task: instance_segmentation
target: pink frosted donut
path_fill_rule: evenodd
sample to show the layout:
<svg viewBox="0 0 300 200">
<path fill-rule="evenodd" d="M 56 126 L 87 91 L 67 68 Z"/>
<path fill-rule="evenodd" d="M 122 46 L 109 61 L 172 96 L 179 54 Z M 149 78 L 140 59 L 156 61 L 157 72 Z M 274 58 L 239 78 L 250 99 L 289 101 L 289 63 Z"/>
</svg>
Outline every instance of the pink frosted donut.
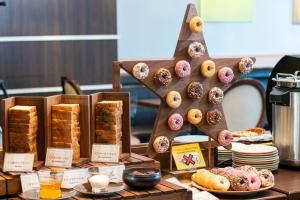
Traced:
<svg viewBox="0 0 300 200">
<path fill-rule="evenodd" d="M 183 118 L 180 114 L 176 113 L 172 114 L 168 119 L 168 125 L 171 130 L 176 131 L 180 129 L 181 129 L 181 128 L 183 125 Z"/>
<path fill-rule="evenodd" d="M 230 83 L 233 79 L 234 77 L 234 73 L 232 69 L 228 67 L 225 67 L 221 68 L 218 72 L 218 77 L 221 82 L 225 84 L 226 84 Z"/>
<path fill-rule="evenodd" d="M 259 177 L 259 176 L 254 173 L 249 173 L 250 179 L 249 190 L 251 191 L 258 190 L 261 186 L 261 181 Z"/>
<path fill-rule="evenodd" d="M 230 145 L 233 139 L 233 135 L 232 132 L 231 132 L 227 130 L 222 130 L 218 135 L 218 141 L 220 145 L 225 146 L 226 146 Z"/>
<path fill-rule="evenodd" d="M 191 73 L 191 69 L 190 65 L 187 61 L 183 60 L 181 60 L 177 62 L 175 68 L 175 72 L 178 77 L 182 78 L 190 75 Z"/>
</svg>

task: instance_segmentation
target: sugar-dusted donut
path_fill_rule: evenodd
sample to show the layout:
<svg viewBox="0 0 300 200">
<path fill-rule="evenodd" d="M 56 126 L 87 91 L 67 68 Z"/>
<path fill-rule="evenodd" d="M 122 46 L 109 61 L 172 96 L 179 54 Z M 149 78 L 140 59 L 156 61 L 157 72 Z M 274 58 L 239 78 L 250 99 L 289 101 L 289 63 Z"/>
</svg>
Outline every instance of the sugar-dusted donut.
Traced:
<svg viewBox="0 0 300 200">
<path fill-rule="evenodd" d="M 162 68 L 160 68 L 156 73 L 154 78 L 161 86 L 165 86 L 169 85 L 172 81 L 172 77 L 171 73 L 168 69 Z"/>
<path fill-rule="evenodd" d="M 201 68 L 200 70 L 202 75 L 207 78 L 212 77 L 215 73 L 216 69 L 215 64 L 215 62 L 211 60 L 206 60 L 201 64 Z"/>
<path fill-rule="evenodd" d="M 206 115 L 206 119 L 208 124 L 211 125 L 215 125 L 220 121 L 221 121 L 223 117 L 222 113 L 218 110 L 216 109 L 212 109 L 214 110 L 209 110 Z"/>
<path fill-rule="evenodd" d="M 250 182 L 250 177 L 247 173 L 243 172 L 241 173 L 239 173 L 234 175 L 231 183 L 231 188 L 232 186 L 233 190 L 238 191 L 247 191 L 249 190 Z"/>
<path fill-rule="evenodd" d="M 164 136 L 159 136 L 157 137 L 156 137 L 153 143 L 153 147 L 156 152 L 159 153 L 164 153 L 169 149 L 170 143 L 168 138 Z"/>
<path fill-rule="evenodd" d="M 232 69 L 228 67 L 225 67 L 221 68 L 218 72 L 218 77 L 221 82 L 225 84 L 226 84 L 230 83 L 233 79 L 234 77 L 234 73 Z"/>
<path fill-rule="evenodd" d="M 187 94 L 189 98 L 194 99 L 200 99 L 202 97 L 203 93 L 203 87 L 201 83 L 199 82 L 191 82 L 187 87 Z"/>
<path fill-rule="evenodd" d="M 204 24 L 203 20 L 198 16 L 196 16 L 192 18 L 189 23 L 189 27 L 192 32 L 201 32 L 203 30 Z"/>
<path fill-rule="evenodd" d="M 172 114 L 168 119 L 168 125 L 170 129 L 171 130 L 175 131 L 180 130 L 183 125 L 183 118 L 180 114 L 176 113 Z"/>
<path fill-rule="evenodd" d="M 224 98 L 224 94 L 222 90 L 223 89 L 221 89 L 217 87 L 212 87 L 214 88 L 211 88 L 209 92 L 208 97 L 209 102 L 211 102 L 213 104 L 220 104 L 222 103 Z"/>
<path fill-rule="evenodd" d="M 253 64 L 254 64 L 253 60 L 249 57 L 245 57 L 241 59 L 239 63 L 239 69 L 241 73 L 245 74 L 250 73 L 253 69 Z"/>
<path fill-rule="evenodd" d="M 249 191 L 253 191 L 258 190 L 261 186 L 261 181 L 258 175 L 254 173 L 250 172 L 252 173 L 248 173 L 250 177 Z"/>
<path fill-rule="evenodd" d="M 216 175 L 212 178 L 211 182 L 212 180 L 211 186 L 212 184 L 212 189 L 220 191 L 227 191 L 230 187 L 230 183 L 228 179 L 223 176 L 217 175 Z"/>
<path fill-rule="evenodd" d="M 205 48 L 204 45 L 199 42 L 193 42 L 189 45 L 188 49 L 188 53 L 191 58 L 198 58 L 202 56 L 202 54 L 203 56 L 205 52 Z"/>
<path fill-rule="evenodd" d="M 140 62 L 142 63 L 139 63 L 135 64 L 132 70 L 132 73 L 134 77 L 141 80 L 146 78 L 148 76 L 149 72 L 149 68 L 147 64 Z"/>
<path fill-rule="evenodd" d="M 176 76 L 180 77 L 181 78 L 185 77 L 190 76 L 191 72 L 191 68 L 189 62 L 188 62 L 184 60 L 181 60 L 177 62 L 175 66 L 175 70 Z"/>
<path fill-rule="evenodd" d="M 254 167 L 250 165 L 246 165 L 239 167 L 236 169 L 244 171 L 248 173 L 251 173 L 258 174 L 258 170 Z"/>
<path fill-rule="evenodd" d="M 188 111 L 187 118 L 188 122 L 194 125 L 196 125 L 200 123 L 202 119 L 202 112 L 198 109 L 191 109 Z"/>
<path fill-rule="evenodd" d="M 166 101 L 166 102 L 169 107 L 174 109 L 179 107 L 181 105 L 181 101 L 182 101 L 180 93 L 176 91 L 171 91 L 167 94 Z"/>
<path fill-rule="evenodd" d="M 223 146 L 227 146 L 230 145 L 233 139 L 233 135 L 232 132 L 231 132 L 227 130 L 221 130 L 223 131 L 219 132 L 218 136 L 218 140 L 219 144 Z"/>
<path fill-rule="evenodd" d="M 264 170 L 260 170 L 258 173 L 259 176 L 261 180 L 262 185 L 261 183 L 261 185 L 264 187 L 268 187 L 273 185 L 274 183 L 274 176 L 271 171 L 270 171 L 266 169 L 262 169 Z"/>
</svg>

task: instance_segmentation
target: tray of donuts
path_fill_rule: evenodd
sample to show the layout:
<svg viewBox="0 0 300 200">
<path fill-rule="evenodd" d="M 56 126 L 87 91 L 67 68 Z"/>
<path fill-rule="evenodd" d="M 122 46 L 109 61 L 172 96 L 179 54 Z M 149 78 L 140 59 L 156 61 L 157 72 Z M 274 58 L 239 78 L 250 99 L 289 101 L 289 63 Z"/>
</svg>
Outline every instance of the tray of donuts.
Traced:
<svg viewBox="0 0 300 200">
<path fill-rule="evenodd" d="M 256 168 L 249 165 L 245 165 L 238 168 L 229 167 L 221 168 L 214 168 L 210 170 L 203 169 L 197 170 L 197 172 L 192 175 L 192 185 L 197 188 L 206 191 L 218 194 L 229 195 L 247 195 L 267 190 L 274 186 L 274 177 L 271 171 L 264 169 L 258 171 Z"/>
</svg>

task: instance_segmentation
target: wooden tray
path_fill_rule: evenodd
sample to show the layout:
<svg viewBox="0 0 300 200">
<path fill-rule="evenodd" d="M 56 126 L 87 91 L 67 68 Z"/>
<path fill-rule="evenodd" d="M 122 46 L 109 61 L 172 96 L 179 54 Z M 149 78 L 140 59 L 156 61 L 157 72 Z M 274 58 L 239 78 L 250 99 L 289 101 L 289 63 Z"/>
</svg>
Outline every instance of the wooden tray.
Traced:
<svg viewBox="0 0 300 200">
<path fill-rule="evenodd" d="M 54 105 L 62 103 L 69 104 L 79 104 L 80 106 L 80 117 L 79 121 L 81 134 L 80 137 L 80 151 L 81 159 L 76 161 L 73 161 L 73 165 L 79 165 L 87 162 L 90 157 L 91 150 L 90 139 L 90 100 L 88 95 L 57 95 L 55 96 L 46 97 L 46 98 L 44 106 L 45 112 L 45 120 L 46 126 L 45 133 L 46 143 L 46 147 L 51 147 L 51 106 Z"/>
<path fill-rule="evenodd" d="M 90 111 L 91 115 L 91 122 L 90 126 L 91 128 L 91 144 L 95 143 L 95 104 L 103 100 L 121 100 L 123 101 L 123 105 L 122 126 L 122 152 L 125 153 L 130 153 L 130 134 L 131 130 L 130 113 L 130 98 L 129 93 L 121 93 L 109 92 L 107 93 L 99 93 L 91 94 L 90 97 L 91 107 Z"/>
<path fill-rule="evenodd" d="M 8 139 L 9 141 L 8 132 L 8 114 L 9 108 L 10 108 L 16 105 L 32 106 L 36 106 L 38 118 L 38 123 L 37 142 L 37 146 L 38 160 L 40 161 L 44 161 L 46 152 L 45 144 L 46 142 L 45 130 L 44 105 L 45 100 L 43 97 L 31 96 L 23 97 L 19 96 L 21 97 L 13 97 L 5 99 L 3 99 L 1 103 L 2 109 L 1 107 L 2 117 L 2 123 L 1 121 L 2 128 L 3 148 L 3 152 L 9 152 L 9 144 Z"/>
</svg>

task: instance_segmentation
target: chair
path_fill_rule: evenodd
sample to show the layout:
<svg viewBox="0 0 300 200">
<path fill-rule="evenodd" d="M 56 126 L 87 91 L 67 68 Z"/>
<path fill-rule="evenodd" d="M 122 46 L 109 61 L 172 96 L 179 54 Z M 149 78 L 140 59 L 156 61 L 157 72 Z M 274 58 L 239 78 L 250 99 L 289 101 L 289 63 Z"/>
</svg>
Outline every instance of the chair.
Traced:
<svg viewBox="0 0 300 200">
<path fill-rule="evenodd" d="M 61 78 L 61 83 L 63 91 L 61 92 L 64 94 L 78 95 L 82 95 L 84 94 L 80 88 L 79 84 L 77 84 L 74 80 L 70 80 L 70 79 L 64 76 L 62 77 Z"/>
</svg>

